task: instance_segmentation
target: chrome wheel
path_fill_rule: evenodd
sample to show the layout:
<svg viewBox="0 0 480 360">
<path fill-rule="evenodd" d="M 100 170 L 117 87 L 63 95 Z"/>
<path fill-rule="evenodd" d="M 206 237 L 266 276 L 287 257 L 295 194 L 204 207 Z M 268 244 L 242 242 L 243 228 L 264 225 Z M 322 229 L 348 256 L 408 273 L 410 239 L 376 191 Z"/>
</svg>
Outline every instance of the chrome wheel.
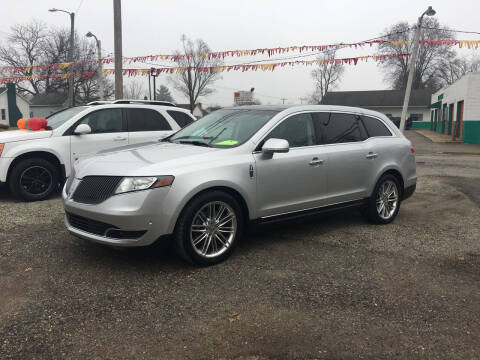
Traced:
<svg viewBox="0 0 480 360">
<path fill-rule="evenodd" d="M 206 204 L 197 211 L 193 218 L 190 228 L 190 240 L 194 250 L 199 255 L 206 258 L 212 258 L 220 255 L 226 251 L 232 244 L 237 232 L 237 217 L 232 207 L 224 202 L 218 201 L 214 201 Z"/>
<path fill-rule="evenodd" d="M 376 206 L 377 212 L 380 218 L 384 220 L 388 220 L 394 215 L 396 210 L 398 206 L 398 191 L 397 186 L 395 182 L 391 180 L 386 180 L 388 181 L 383 182 L 379 188 L 376 200 Z"/>
<path fill-rule="evenodd" d="M 20 176 L 20 184 L 24 191 L 30 194 L 35 195 L 41 195 L 49 191 L 52 184 L 53 176 L 49 170 L 41 166 L 30 166 L 23 171 Z"/>
</svg>

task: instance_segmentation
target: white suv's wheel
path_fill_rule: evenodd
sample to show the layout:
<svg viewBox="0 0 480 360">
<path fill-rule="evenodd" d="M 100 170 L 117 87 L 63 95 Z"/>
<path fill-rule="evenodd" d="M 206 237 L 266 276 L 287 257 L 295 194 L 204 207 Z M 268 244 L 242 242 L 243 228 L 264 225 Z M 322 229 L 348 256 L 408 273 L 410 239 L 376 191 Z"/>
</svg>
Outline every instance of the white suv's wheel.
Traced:
<svg viewBox="0 0 480 360">
<path fill-rule="evenodd" d="M 31 158 L 22 160 L 14 166 L 9 176 L 9 185 L 11 193 L 16 197 L 25 201 L 34 201 L 46 199 L 57 189 L 59 178 L 58 170 L 53 164 L 46 160 L 41 158 Z"/>
</svg>

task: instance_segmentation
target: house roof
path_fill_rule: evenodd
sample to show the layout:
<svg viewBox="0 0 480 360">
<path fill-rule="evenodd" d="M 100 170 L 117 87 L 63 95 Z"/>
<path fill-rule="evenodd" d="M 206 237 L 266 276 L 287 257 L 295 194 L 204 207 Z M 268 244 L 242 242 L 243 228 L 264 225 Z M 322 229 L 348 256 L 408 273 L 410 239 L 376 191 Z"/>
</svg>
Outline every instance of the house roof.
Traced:
<svg viewBox="0 0 480 360">
<path fill-rule="evenodd" d="M 67 95 L 62 93 L 46 93 L 44 94 L 38 94 L 33 96 L 30 101 L 31 105 L 42 105 L 59 106 L 64 104 L 67 100 Z"/>
<path fill-rule="evenodd" d="M 359 107 L 387 107 L 396 106 L 400 107 L 403 105 L 405 90 L 376 90 L 372 91 L 349 91 L 327 92 L 320 103 L 330 105 L 339 105 Z M 432 92 L 427 89 L 416 89 L 411 91 L 409 106 L 420 106 L 429 107 Z"/>
</svg>

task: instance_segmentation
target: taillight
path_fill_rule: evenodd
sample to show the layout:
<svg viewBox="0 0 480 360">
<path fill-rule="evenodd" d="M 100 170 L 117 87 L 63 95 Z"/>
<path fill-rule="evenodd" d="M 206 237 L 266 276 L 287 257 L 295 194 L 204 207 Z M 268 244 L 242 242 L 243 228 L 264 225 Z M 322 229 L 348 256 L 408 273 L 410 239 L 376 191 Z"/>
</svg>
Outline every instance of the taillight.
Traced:
<svg viewBox="0 0 480 360">
<path fill-rule="evenodd" d="M 415 153 L 415 149 L 412 145 L 410 148 L 411 153 Z"/>
</svg>

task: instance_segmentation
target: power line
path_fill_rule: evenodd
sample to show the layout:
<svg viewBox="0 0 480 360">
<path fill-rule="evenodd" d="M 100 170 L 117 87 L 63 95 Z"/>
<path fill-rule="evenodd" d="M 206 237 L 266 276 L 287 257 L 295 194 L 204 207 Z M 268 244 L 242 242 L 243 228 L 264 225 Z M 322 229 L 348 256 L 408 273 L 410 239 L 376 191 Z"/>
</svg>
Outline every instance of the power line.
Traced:
<svg viewBox="0 0 480 360">
<path fill-rule="evenodd" d="M 438 30 L 440 30 L 450 32 L 464 33 L 471 34 L 476 34 L 480 35 L 480 32 L 471 31 L 457 30 L 453 29 L 443 28 L 430 27 L 422 26 L 423 29 Z"/>
<path fill-rule="evenodd" d="M 83 4 L 83 1 L 85 0 L 80 0 L 80 2 L 75 12 L 78 13 L 79 10 Z"/>
</svg>

